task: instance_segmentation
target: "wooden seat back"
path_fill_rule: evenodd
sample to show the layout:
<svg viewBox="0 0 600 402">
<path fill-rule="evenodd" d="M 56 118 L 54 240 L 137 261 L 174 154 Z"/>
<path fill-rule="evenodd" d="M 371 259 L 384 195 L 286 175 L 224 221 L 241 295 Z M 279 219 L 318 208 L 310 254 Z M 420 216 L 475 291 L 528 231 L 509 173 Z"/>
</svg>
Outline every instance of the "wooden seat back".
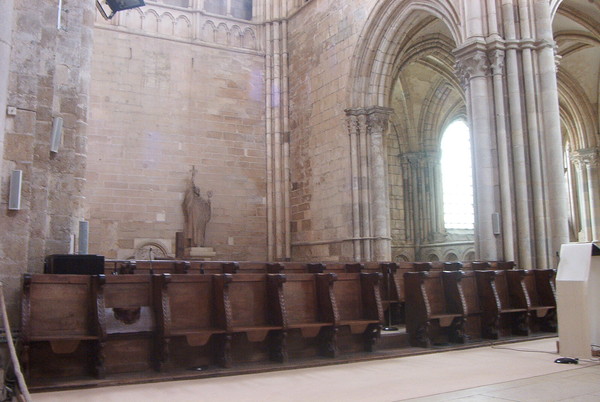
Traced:
<svg viewBox="0 0 600 402">
<path fill-rule="evenodd" d="M 216 296 L 222 298 L 226 320 L 227 333 L 244 332 L 251 342 L 263 340 L 270 330 L 283 328 L 281 313 L 283 308 L 280 304 L 283 298 L 281 294 L 281 283 L 275 280 L 267 280 L 268 276 L 280 276 L 276 274 L 224 274 L 215 276 Z"/>
<path fill-rule="evenodd" d="M 411 272 L 431 271 L 432 269 L 432 263 L 430 262 L 413 262 L 412 265 Z"/>
<path fill-rule="evenodd" d="M 514 261 L 492 261 L 494 262 L 490 262 L 490 265 L 491 269 L 498 270 L 511 270 L 515 269 L 516 265 Z"/>
<path fill-rule="evenodd" d="M 524 279 L 524 283 L 527 291 L 529 304 L 530 308 L 536 308 L 540 307 L 544 308 L 551 307 L 556 307 L 556 303 L 554 279 L 556 274 L 556 271 L 552 269 L 547 269 L 543 270 L 531 270 L 525 271 Z"/>
<path fill-rule="evenodd" d="M 363 332 L 369 323 L 383 323 L 383 311 L 379 289 L 380 273 L 341 273 L 336 275 L 333 284 L 333 297 L 337 310 L 335 314 L 335 325 L 350 325 L 353 333 Z"/>
<path fill-rule="evenodd" d="M 200 273 L 211 274 L 220 274 L 224 273 L 223 268 L 224 261 L 203 261 L 199 263 L 200 267 L 200 269 L 199 267 Z"/>
<path fill-rule="evenodd" d="M 93 278 L 93 291 L 97 308 L 96 312 L 99 331 L 102 338 L 113 335 L 133 333 L 152 333 L 155 329 L 155 318 L 152 297 L 152 286 L 151 275 L 114 275 L 108 276 L 100 275 Z"/>
<path fill-rule="evenodd" d="M 449 341 L 464 342 L 463 330 L 466 313 L 466 307 L 461 292 L 460 282 L 463 275 L 462 271 L 419 271 L 404 273 L 406 302 L 406 327 L 412 345 L 417 346 L 430 347 L 434 338 L 442 333 L 446 333 Z"/>
<path fill-rule="evenodd" d="M 324 265 L 324 269 L 326 269 L 322 272 L 339 273 L 346 273 L 347 271 L 346 267 L 348 263 L 336 262 L 326 262 Z"/>
<path fill-rule="evenodd" d="M 511 309 L 527 309 L 528 307 L 527 299 L 524 281 L 525 271 L 523 270 L 496 270 L 495 283 L 501 305 L 501 311 Z"/>
<path fill-rule="evenodd" d="M 416 314 L 424 315 L 428 320 L 448 315 L 464 315 L 466 310 L 458 283 L 462 278 L 463 273 L 460 271 L 419 271 L 405 273 L 405 285 L 407 308 L 407 316 L 410 314 L 408 310 L 414 309 Z"/>
<path fill-rule="evenodd" d="M 461 280 L 461 286 L 463 293 L 466 307 L 467 315 L 474 315 L 481 314 L 482 310 L 477 284 L 477 280 L 474 271 L 463 271 L 463 276 Z"/>
<path fill-rule="evenodd" d="M 97 339 L 97 333 L 94 326 L 90 275 L 28 274 L 24 275 L 21 323 L 22 337 L 25 342 L 40 340 L 72 340 Z"/>
<path fill-rule="evenodd" d="M 200 274 L 163 274 L 154 276 L 154 299 L 158 304 L 156 308 L 161 335 L 166 337 L 175 336 L 185 336 L 189 345 L 194 346 L 200 346 L 206 344 L 212 334 L 224 332 L 226 328 L 225 319 L 222 315 L 217 314 L 216 298 L 214 293 L 213 276 Z"/>
<path fill-rule="evenodd" d="M 323 326 L 334 326 L 334 320 L 332 315 L 328 316 L 326 312 L 327 296 L 328 289 L 327 278 L 332 278 L 333 274 L 325 274 L 293 273 L 291 274 L 285 274 L 285 280 L 282 285 L 282 291 L 285 307 L 283 315 L 283 324 L 284 328 L 298 328 L 301 330 L 303 337 L 315 337 Z"/>
</svg>

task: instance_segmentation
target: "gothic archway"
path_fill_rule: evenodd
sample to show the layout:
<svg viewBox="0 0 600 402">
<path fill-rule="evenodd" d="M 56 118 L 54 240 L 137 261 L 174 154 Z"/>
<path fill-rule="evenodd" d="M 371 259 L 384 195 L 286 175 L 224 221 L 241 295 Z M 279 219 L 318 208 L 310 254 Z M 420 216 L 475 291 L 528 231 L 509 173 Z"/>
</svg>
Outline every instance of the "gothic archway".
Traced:
<svg viewBox="0 0 600 402">
<path fill-rule="evenodd" d="M 348 102 L 352 107 L 346 110 L 351 150 L 354 256 L 356 260 L 389 259 L 407 255 L 414 260 L 418 258 L 420 243 L 432 243 L 440 239 L 436 234 L 442 218 L 440 193 L 427 195 L 430 189 L 419 187 L 418 182 L 424 175 L 431 178 L 430 188 L 439 190 L 439 166 L 437 162 L 441 130 L 458 115 L 466 115 L 464 96 L 454 70 L 455 58 L 452 52 L 462 39 L 458 12 L 449 1 L 381 1 L 373 12 L 361 35 L 363 39 L 357 46 L 351 67 Z M 431 208 L 418 208 L 423 202 L 427 203 Z M 419 77 L 420 71 L 426 71 L 426 77 Z M 436 250 L 438 255 L 445 255 L 444 250 Z M 416 99 L 407 99 L 409 94 Z"/>
<path fill-rule="evenodd" d="M 600 79 L 597 72 L 600 67 L 600 4 L 596 2 L 577 0 L 554 1 L 553 30 L 560 61 L 558 72 L 558 84 L 561 120 L 561 129 L 565 146 L 565 173 L 569 188 L 571 241 L 600 241 L 600 139 Z"/>
</svg>

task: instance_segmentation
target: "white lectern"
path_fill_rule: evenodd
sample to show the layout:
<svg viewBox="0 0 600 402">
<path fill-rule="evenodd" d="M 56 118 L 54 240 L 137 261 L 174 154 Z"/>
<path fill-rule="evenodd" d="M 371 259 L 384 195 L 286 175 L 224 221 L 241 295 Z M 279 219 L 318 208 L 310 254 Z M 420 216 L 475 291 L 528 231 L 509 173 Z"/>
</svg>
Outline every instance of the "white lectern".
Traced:
<svg viewBox="0 0 600 402">
<path fill-rule="evenodd" d="M 556 279 L 559 344 L 560 354 L 567 357 L 588 358 L 592 357 L 592 345 L 600 345 L 600 249 L 594 243 L 574 243 L 570 244 L 562 244 L 560 252 L 560 259 Z"/>
</svg>

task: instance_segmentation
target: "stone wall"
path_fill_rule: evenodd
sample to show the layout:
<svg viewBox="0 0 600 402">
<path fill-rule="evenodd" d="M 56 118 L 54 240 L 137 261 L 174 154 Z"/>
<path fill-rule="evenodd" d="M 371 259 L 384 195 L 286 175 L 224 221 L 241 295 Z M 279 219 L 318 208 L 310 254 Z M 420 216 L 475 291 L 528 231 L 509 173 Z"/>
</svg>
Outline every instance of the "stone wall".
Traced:
<svg viewBox="0 0 600 402">
<path fill-rule="evenodd" d="M 291 181 L 292 185 L 291 202 L 292 260 L 352 260 L 352 212 L 350 190 L 350 168 L 348 131 L 344 109 L 353 106 L 348 104 L 347 78 L 350 72 L 350 63 L 361 30 L 375 1 L 353 1 L 335 2 L 311 0 L 290 19 L 289 27 L 290 89 L 290 125 Z"/>
<path fill-rule="evenodd" d="M 12 21 L 4 21 L 0 23 L 12 24 L 13 32 L 8 84 L 6 129 L 2 162 L 0 224 L 2 235 L 0 246 L 0 278 L 4 284 L 11 315 L 16 314 L 22 274 L 26 272 L 42 272 L 43 258 L 49 254 L 69 252 L 72 236 L 77 232 L 77 223 L 82 218 L 83 204 L 82 194 L 86 164 L 86 137 L 92 44 L 92 27 L 95 10 L 93 2 L 81 2 L 77 0 L 63 0 L 59 26 L 59 10 L 55 1 L 42 0 L 35 2 L 15 2 Z M 23 170 L 21 210 L 9 211 L 7 207 L 9 179 L 12 169 Z M 50 152 L 50 140 L 53 117 L 60 117 L 64 120 L 62 142 L 57 153 Z"/>
<path fill-rule="evenodd" d="M 137 249 L 147 243 L 158 245 L 171 256 L 175 251 L 175 232 L 183 230 L 182 199 L 194 165 L 197 171 L 197 183 L 204 197 L 212 190 L 212 220 L 208 223 L 206 246 L 215 248 L 218 259 L 241 260 L 266 258 L 264 104 L 264 54 L 257 50 L 244 48 L 249 42 L 235 39 L 234 32 L 242 32 L 237 21 L 204 18 L 199 26 L 192 26 L 185 32 L 175 26 L 175 31 L 156 29 L 167 16 L 173 21 L 199 21 L 188 12 L 154 5 L 122 14 L 119 20 L 110 24 L 100 21 L 96 22 L 89 145 L 90 149 L 87 179 L 87 216 L 90 221 L 90 251 L 110 257 L 127 258 L 135 255 Z M 201 33 L 208 27 L 223 27 L 230 33 L 217 43 L 209 42 Z M 136 25 L 135 21 L 147 21 L 160 15 L 159 24 Z M 244 29 L 248 36 L 256 38 L 256 28 L 249 24 Z M 146 15 L 141 19 L 137 16 L 140 11 Z M 255 40 L 250 47 L 259 47 Z"/>
</svg>

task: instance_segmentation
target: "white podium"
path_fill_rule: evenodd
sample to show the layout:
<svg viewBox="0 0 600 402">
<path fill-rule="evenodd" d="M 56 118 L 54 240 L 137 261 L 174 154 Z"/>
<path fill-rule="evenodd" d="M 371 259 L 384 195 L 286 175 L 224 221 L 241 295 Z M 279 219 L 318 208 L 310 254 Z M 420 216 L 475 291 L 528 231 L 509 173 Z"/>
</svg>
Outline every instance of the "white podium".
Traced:
<svg viewBox="0 0 600 402">
<path fill-rule="evenodd" d="M 600 345 L 600 249 L 592 243 L 569 243 L 561 246 L 559 263 L 556 280 L 559 345 L 560 355 L 575 358 L 590 358 L 592 354 L 592 345 Z"/>
</svg>

